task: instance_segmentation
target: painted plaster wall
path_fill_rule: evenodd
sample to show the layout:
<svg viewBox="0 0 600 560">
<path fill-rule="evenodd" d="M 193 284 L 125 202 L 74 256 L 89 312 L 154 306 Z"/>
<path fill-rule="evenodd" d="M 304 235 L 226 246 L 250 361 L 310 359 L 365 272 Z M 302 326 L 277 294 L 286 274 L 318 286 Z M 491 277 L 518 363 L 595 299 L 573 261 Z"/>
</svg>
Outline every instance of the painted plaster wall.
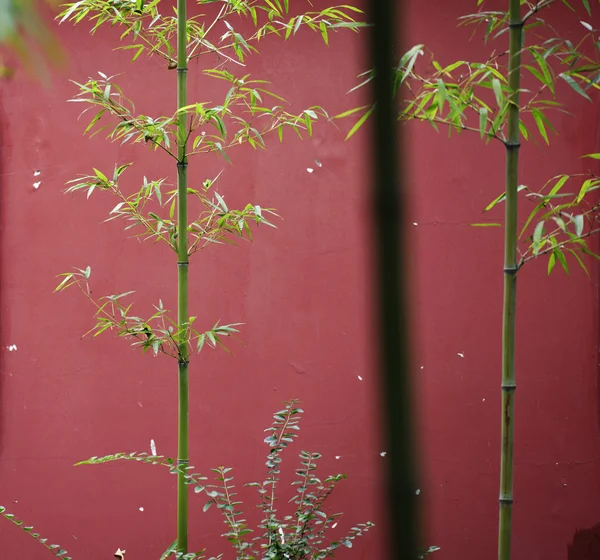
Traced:
<svg viewBox="0 0 600 560">
<path fill-rule="evenodd" d="M 126 238 L 120 223 L 101 224 L 114 202 L 102 196 L 64 196 L 63 184 L 78 174 L 136 160 L 130 179 L 174 177 L 168 159 L 145 151 L 82 138 L 77 105 L 64 103 L 75 91 L 66 79 L 83 80 L 98 71 L 123 74 L 120 82 L 142 113 L 163 114 L 174 108 L 174 75 L 155 62 L 130 64 L 126 54 L 110 52 L 116 36 L 109 32 L 90 38 L 85 29 L 62 26 L 59 35 L 71 54 L 69 69 L 54 74 L 48 90 L 21 76 L 0 86 L 0 501 L 79 558 L 104 560 L 118 547 L 128 549 L 128 560 L 157 557 L 174 535 L 174 480 L 156 468 L 132 464 L 72 468 L 77 460 L 118 451 L 149 450 L 152 438 L 160 454 L 175 456 L 176 368 L 167 358 L 142 357 L 111 336 L 80 340 L 92 324 L 92 310 L 78 293 L 52 294 L 56 275 L 74 266 L 92 265 L 95 294 L 135 290 L 141 313 L 159 298 L 175 308 L 175 257 L 168 250 Z M 193 161 L 190 176 L 197 183 L 224 169 L 222 189 L 230 205 L 252 202 L 276 208 L 284 219 L 275 231 L 260 229 L 253 245 L 212 248 L 199 254 L 191 266 L 192 311 L 208 328 L 217 320 L 245 323 L 242 346 L 234 346 L 234 356 L 209 351 L 192 363 L 191 461 L 202 472 L 221 464 L 234 466 L 240 483 L 260 477 L 265 453 L 263 430 L 283 400 L 301 397 L 306 414 L 298 448 L 322 452 L 323 472 L 345 472 L 348 476 L 331 505 L 346 514 L 346 523 L 370 519 L 381 525 L 379 470 L 385 450 L 378 439 L 376 381 L 371 357 L 372 329 L 369 312 L 368 131 L 346 144 L 336 127 L 323 123 L 304 144 L 291 137 L 261 154 L 244 148 L 232 153 L 233 167 L 213 158 Z M 421 125 L 405 128 L 410 165 L 414 274 L 415 362 L 423 475 L 419 490 L 428 522 L 428 542 L 443 547 L 438 560 L 489 558 L 495 554 L 498 479 L 501 256 L 501 231 L 469 228 L 487 202 L 502 191 L 503 153 L 499 146 L 483 147 L 474 136 L 451 141 Z M 592 530 L 600 521 L 597 271 L 547 278 L 541 262 L 524 271 L 519 289 L 516 491 L 514 552 L 516 560 L 585 560 L 589 531 L 568 551 L 577 529 Z M 360 101 L 344 95 L 367 64 L 360 39 L 348 33 L 335 36 L 327 49 L 314 34 L 304 33 L 284 47 L 270 40 L 247 70 L 266 79 L 298 109 L 320 103 L 334 115 Z M 549 149 L 526 145 L 522 182 L 534 184 L 560 172 L 582 171 L 579 155 L 598 150 L 598 108 L 563 91 L 576 118 L 558 114 L 555 121 L 561 135 Z M 411 3 L 405 20 L 410 43 L 425 42 L 443 62 L 481 56 L 482 44 L 454 25 L 455 18 L 471 10 L 471 1 Z M 216 511 L 201 514 L 202 501 L 192 499 L 192 547 L 229 552 L 217 536 L 223 528 Z M 4 558 L 44 559 L 46 552 L 5 524 L 0 526 Z M 381 528 L 359 542 L 345 557 L 359 559 L 381 557 Z M 190 98 L 216 99 L 218 89 L 191 67 Z M 577 18 L 567 25 L 566 11 L 555 22 L 574 35 L 579 32 Z M 291 449 L 287 467 L 295 467 Z"/>
</svg>

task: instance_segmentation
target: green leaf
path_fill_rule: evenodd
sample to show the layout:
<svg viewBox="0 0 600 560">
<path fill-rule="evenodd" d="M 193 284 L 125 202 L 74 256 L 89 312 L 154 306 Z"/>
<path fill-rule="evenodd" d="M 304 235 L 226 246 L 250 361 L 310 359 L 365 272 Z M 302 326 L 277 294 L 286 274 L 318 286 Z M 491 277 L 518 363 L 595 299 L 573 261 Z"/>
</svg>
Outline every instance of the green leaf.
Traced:
<svg viewBox="0 0 600 560">
<path fill-rule="evenodd" d="M 344 118 L 351 115 L 364 110 L 368 108 L 370 106 L 366 105 L 362 106 L 351 109 L 337 115 L 333 116 L 333 119 L 337 119 Z M 598 159 L 600 159 L 600 154 L 598 154 Z"/>
<path fill-rule="evenodd" d="M 579 192 L 576 201 L 578 205 L 581 202 L 591 187 L 594 187 L 600 183 L 600 180 L 596 179 L 587 179 L 582 185 Z"/>
<path fill-rule="evenodd" d="M 213 505 L 213 500 L 208 501 L 203 507 L 203 512 L 207 512 L 209 508 Z"/>
<path fill-rule="evenodd" d="M 549 277 L 550 276 L 552 271 L 553 271 L 556 261 L 555 251 L 553 251 L 550 255 L 548 261 L 548 267 L 547 271 Z"/>
<path fill-rule="evenodd" d="M 492 86 L 496 101 L 499 108 L 502 108 L 504 104 L 504 98 L 500 81 L 496 78 L 492 78 Z"/>
<path fill-rule="evenodd" d="M 345 139 L 346 141 L 352 137 L 361 127 L 367 120 L 374 111 L 375 105 L 373 105 L 355 124 L 348 133 Z"/>
<path fill-rule="evenodd" d="M 567 175 L 562 175 L 551 190 L 549 194 L 549 195 L 553 195 L 557 193 L 568 180 L 570 177 Z"/>
<path fill-rule="evenodd" d="M 580 86 L 572 77 L 564 73 L 558 75 L 577 93 L 591 102 L 591 99 Z"/>
<path fill-rule="evenodd" d="M 586 266 L 580 257 L 576 252 L 575 250 L 571 249 L 567 249 L 573 256 L 577 261 L 580 266 L 584 271 L 588 277 L 589 278 L 590 276 Z"/>
<path fill-rule="evenodd" d="M 104 182 L 108 182 L 108 180 L 106 176 L 96 168 L 93 168 L 94 171 L 96 175 L 100 180 Z"/>
<path fill-rule="evenodd" d="M 568 265 L 566 258 L 564 254 L 561 250 L 556 250 L 557 256 L 558 259 L 567 276 L 569 276 L 569 272 Z"/>
<path fill-rule="evenodd" d="M 322 37 L 325 44 L 327 45 L 329 44 L 328 39 L 328 34 L 326 25 L 324 21 L 321 21 L 319 25 Z"/>
<path fill-rule="evenodd" d="M 542 234 L 543 232 L 544 222 L 542 219 L 536 226 L 533 235 L 533 252 L 536 257 L 539 252 L 541 243 Z"/>
<path fill-rule="evenodd" d="M 538 53 L 536 49 L 530 49 L 531 53 L 535 59 L 543 74 L 543 78 L 541 81 L 546 85 L 547 85 L 552 94 L 554 94 L 554 82 L 551 75 L 550 70 L 545 58 Z"/>
<path fill-rule="evenodd" d="M 470 223 L 472 224 L 468 224 L 472 227 L 501 227 L 501 224 L 499 223 Z"/>
<path fill-rule="evenodd" d="M 486 132 L 488 113 L 488 112 L 487 108 L 483 107 L 481 107 L 479 111 L 479 125 L 480 135 L 482 138 L 485 136 Z"/>
<path fill-rule="evenodd" d="M 532 115 L 538 128 L 538 130 L 543 138 L 548 145 L 549 141 L 546 129 L 544 124 L 545 118 L 541 111 L 536 108 L 532 108 Z"/>
<path fill-rule="evenodd" d="M 591 16 L 591 11 L 590 7 L 589 2 L 588 0 L 582 0 L 582 3 L 585 9 L 589 16 Z"/>
<path fill-rule="evenodd" d="M 584 219 L 583 215 L 578 215 L 573 218 L 573 223 L 574 221 L 576 235 L 579 237 L 582 235 L 584 227 Z"/>
</svg>

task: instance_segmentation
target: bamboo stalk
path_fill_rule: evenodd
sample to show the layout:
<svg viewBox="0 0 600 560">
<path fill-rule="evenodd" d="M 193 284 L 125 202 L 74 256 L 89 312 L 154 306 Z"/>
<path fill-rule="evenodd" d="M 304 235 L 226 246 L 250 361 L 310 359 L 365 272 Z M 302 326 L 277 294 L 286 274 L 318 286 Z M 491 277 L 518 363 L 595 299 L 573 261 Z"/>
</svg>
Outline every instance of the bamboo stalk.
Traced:
<svg viewBox="0 0 600 560">
<path fill-rule="evenodd" d="M 410 341 L 408 323 L 407 288 L 408 265 L 405 221 L 406 194 L 398 166 L 399 149 L 396 106 L 394 102 L 394 76 L 393 45 L 402 42 L 395 22 L 402 21 L 399 13 L 402 3 L 394 0 L 377 0 L 370 3 L 369 18 L 377 32 L 371 34 L 371 53 L 374 69 L 373 90 L 377 105 L 374 114 L 374 132 L 372 146 L 373 183 L 371 191 L 372 203 L 372 224 L 374 235 L 376 305 L 379 349 L 380 385 L 387 456 L 386 465 L 386 497 L 389 526 L 388 558 L 401 560 L 417 558 L 418 523 L 415 499 L 415 475 L 413 446 L 410 371 Z"/>
<path fill-rule="evenodd" d="M 502 336 L 502 385 L 501 454 L 499 509 L 498 559 L 509 560 L 511 555 L 514 448 L 514 399 L 516 387 L 515 368 L 515 331 L 517 264 L 516 260 L 518 193 L 518 163 L 520 142 L 519 119 L 519 95 L 521 71 L 521 52 L 523 45 L 523 23 L 520 10 L 520 0 L 509 0 L 509 56 L 508 79 L 509 92 L 508 107 L 508 137 L 506 143 L 506 204 L 505 227 L 504 271 L 503 331 Z"/>
<path fill-rule="evenodd" d="M 178 390 L 178 466 L 185 470 L 189 462 L 189 397 L 188 377 L 189 357 L 188 334 L 189 330 L 188 295 L 188 273 L 189 261 L 188 256 L 187 217 L 187 116 L 183 111 L 178 117 L 177 191 L 178 213 L 177 245 L 178 271 L 178 327 L 179 337 Z M 177 106 L 178 110 L 187 105 L 187 0 L 177 0 Z M 188 549 L 188 488 L 184 474 L 180 469 L 177 481 L 177 553 L 186 554 Z"/>
</svg>

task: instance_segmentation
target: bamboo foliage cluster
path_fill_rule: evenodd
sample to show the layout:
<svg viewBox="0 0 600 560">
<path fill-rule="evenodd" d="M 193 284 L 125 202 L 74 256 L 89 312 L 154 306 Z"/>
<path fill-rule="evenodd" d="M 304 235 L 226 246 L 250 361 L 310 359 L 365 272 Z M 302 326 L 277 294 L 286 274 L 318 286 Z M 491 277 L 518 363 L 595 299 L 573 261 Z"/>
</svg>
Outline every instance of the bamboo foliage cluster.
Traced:
<svg viewBox="0 0 600 560">
<path fill-rule="evenodd" d="M 207 77 L 228 82 L 231 86 L 221 104 L 200 102 L 181 104 L 173 115 L 152 117 L 137 114 L 133 103 L 111 77 L 103 73 L 84 83 L 75 83 L 80 91 L 71 101 L 87 105 L 83 112 L 95 111 L 84 132 L 94 134 L 104 131 L 110 140 L 122 143 L 142 143 L 155 150 L 161 150 L 182 165 L 193 155 L 216 153 L 230 163 L 229 150 L 246 142 L 255 149 L 266 149 L 265 136 L 274 132 L 282 142 L 285 129 L 293 131 L 301 138 L 312 134 L 314 123 L 330 117 L 322 107 L 313 106 L 294 114 L 285 109 L 285 100 L 265 87 L 268 82 L 233 73 L 243 67 L 246 56 L 258 52 L 257 43 L 267 35 L 275 34 L 289 40 L 303 26 L 318 31 L 327 45 L 331 30 L 347 28 L 357 31 L 361 25 L 351 15 L 361 12 L 353 6 L 343 5 L 289 17 L 289 2 L 223 1 L 216 17 L 209 24 L 197 16 L 186 19 L 184 52 L 186 63 L 202 54 L 216 57 L 217 66 L 201 70 Z M 184 336 L 188 347 L 201 351 L 206 341 L 211 346 L 222 345 L 221 339 L 236 332 L 235 325 L 216 326 L 208 330 L 198 331 L 191 328 L 192 318 L 178 325 L 159 304 L 156 314 L 146 319 L 128 315 L 130 308 L 118 301 L 134 292 L 91 299 L 88 268 L 85 276 L 80 268 L 63 274 L 58 292 L 74 284 L 80 287 L 96 308 L 98 322 L 90 332 L 96 334 L 114 329 L 119 336 L 133 338 L 134 345 L 180 358 L 180 352 L 175 351 Z M 136 236 L 166 243 L 177 253 L 180 224 L 176 214 L 178 190 L 167 186 L 166 179 L 144 179 L 138 190 L 122 186 L 121 174 L 133 164 L 116 165 L 111 175 L 97 169 L 71 182 L 67 192 L 86 191 L 88 199 L 95 190 L 113 194 L 117 203 L 106 220 L 123 219 Z M 125 49 L 136 48 L 134 60 L 142 53 L 163 58 L 169 68 L 175 68 L 177 16 L 160 14 L 160 2 L 83 0 L 66 6 L 59 20 L 78 23 L 87 19 L 93 22 L 92 33 L 104 24 L 124 26 L 121 40 L 132 39 L 134 43 L 119 48 Z M 273 210 L 251 203 L 240 209 L 230 209 L 215 187 L 218 177 L 205 180 L 199 188 L 187 186 L 186 194 L 199 202 L 202 212 L 192 221 L 186 222 L 187 256 L 191 255 L 210 244 L 232 242 L 237 238 L 252 239 L 251 224 L 275 227 L 269 217 L 277 217 Z M 246 36 L 233 29 L 230 17 L 241 16 L 253 23 L 254 31 Z M 226 31 L 217 40 L 211 37 L 221 31 L 224 25 Z M 277 105 L 266 105 L 267 99 L 274 99 Z M 186 149 L 183 154 L 176 153 L 183 145 Z M 200 4 L 216 4 L 201 0 Z"/>
<path fill-rule="evenodd" d="M 427 122 L 436 130 L 441 126 L 446 128 L 449 134 L 466 131 L 478 134 L 486 143 L 495 140 L 507 146 L 511 94 L 506 50 L 494 51 L 491 57 L 482 62 L 456 61 L 444 65 L 421 43 L 410 48 L 400 59 L 395 70 L 395 91 L 404 86 L 397 119 L 402 122 L 418 121 Z M 590 92 L 600 90 L 600 59 L 596 38 L 597 32 L 589 21 L 572 20 L 581 27 L 582 35 L 576 43 L 561 36 L 540 14 L 553 4 L 562 4 L 575 13 L 575 6 L 563 0 L 556 2 L 519 2 L 523 36 L 532 37 L 535 42 L 523 45 L 519 73 L 523 75 L 526 87 L 519 87 L 519 113 L 518 128 L 520 138 L 549 144 L 555 129 L 552 123 L 552 113 L 568 113 L 567 109 L 560 100 L 560 84 L 564 84 L 586 100 L 591 101 Z M 599 258 L 585 240 L 598 231 L 598 205 L 587 195 L 597 190 L 600 180 L 596 174 L 590 171 L 585 173 L 563 174 L 553 177 L 540 186 L 518 185 L 518 191 L 533 207 L 519 233 L 518 268 L 530 260 L 544 255 L 548 260 L 548 273 L 552 272 L 557 262 L 569 274 L 568 256 L 587 272 L 585 257 Z M 459 26 L 473 26 L 476 31 L 483 31 L 485 42 L 505 38 L 509 31 L 509 12 L 482 10 L 459 18 Z M 374 107 L 367 105 L 348 110 L 334 118 L 359 117 L 346 137 L 351 138 L 370 117 Z M 484 208 L 486 213 L 505 201 L 506 194 L 502 193 Z M 420 58 L 426 59 L 435 71 L 425 73 L 418 70 Z M 368 84 L 373 79 L 372 70 L 361 74 L 362 82 L 353 91 Z M 477 227 L 494 227 L 502 224 L 488 221 L 470 224 Z M 590 2 L 582 1 L 585 15 L 591 16 Z M 600 160 L 600 154 L 592 153 L 581 156 Z M 565 185 L 575 189 L 567 192 Z"/>
</svg>

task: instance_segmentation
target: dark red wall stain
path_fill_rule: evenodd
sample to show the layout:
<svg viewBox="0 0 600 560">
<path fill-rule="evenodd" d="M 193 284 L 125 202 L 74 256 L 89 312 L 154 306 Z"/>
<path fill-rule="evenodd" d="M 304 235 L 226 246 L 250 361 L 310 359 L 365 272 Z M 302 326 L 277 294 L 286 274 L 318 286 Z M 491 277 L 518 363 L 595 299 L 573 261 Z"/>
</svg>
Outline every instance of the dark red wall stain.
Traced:
<svg viewBox="0 0 600 560">
<path fill-rule="evenodd" d="M 130 450 L 148 451 L 153 438 L 160 454 L 175 455 L 176 368 L 167 358 L 141 357 L 110 334 L 94 340 L 79 339 L 92 325 L 92 310 L 77 293 L 54 295 L 55 275 L 74 266 L 91 265 L 96 294 L 136 290 L 141 312 L 160 297 L 174 309 L 176 269 L 173 253 L 126 238 L 120 223 L 101 224 L 115 203 L 105 197 L 64 196 L 63 184 L 78 174 L 136 160 L 130 178 L 174 176 L 171 162 L 142 149 L 107 144 L 102 138 L 82 139 L 77 105 L 64 103 L 75 91 L 66 78 L 80 81 L 100 71 L 115 75 L 143 113 L 168 113 L 174 108 L 174 76 L 156 62 L 130 64 L 128 57 L 110 50 L 117 35 L 106 31 L 91 38 L 85 29 L 62 26 L 59 31 L 71 57 L 69 71 L 55 75 L 48 90 L 21 76 L 0 86 L 1 139 L 0 216 L 1 230 L 0 501 L 79 558 L 104 560 L 118 547 L 128 549 L 128 560 L 155 558 L 174 537 L 174 480 L 157 468 L 130 463 L 74 468 L 72 463 L 90 456 Z M 192 180 L 198 183 L 224 168 L 223 190 L 230 205 L 252 202 L 276 208 L 284 219 L 275 231 L 259 230 L 254 244 L 205 250 L 191 264 L 192 313 L 210 327 L 215 321 L 244 322 L 243 341 L 232 356 L 210 351 L 192 361 L 192 462 L 202 473 L 219 464 L 234 466 L 239 483 L 257 479 L 263 473 L 263 430 L 283 399 L 301 397 L 306 414 L 298 448 L 323 452 L 322 471 L 348 474 L 331 507 L 345 512 L 348 525 L 370 518 L 381 526 L 379 467 L 385 459 L 377 430 L 376 378 L 372 366 L 368 280 L 368 139 L 366 131 L 347 144 L 334 126 L 323 123 L 304 144 L 291 137 L 261 154 L 243 148 L 232 153 L 233 167 L 211 157 L 191 162 Z M 415 360 L 423 475 L 419 490 L 427 518 L 427 543 L 440 545 L 439 560 L 492 558 L 495 553 L 500 415 L 501 232 L 463 227 L 478 218 L 482 207 L 503 189 L 503 150 L 465 135 L 451 141 L 423 126 L 406 126 L 413 208 Z M 520 275 L 516 410 L 515 560 L 585 560 L 585 556 L 567 556 L 576 531 L 599 522 L 600 460 L 598 420 L 598 274 L 592 267 L 592 282 L 580 271 L 546 278 L 545 263 L 536 263 Z M 251 59 L 248 71 L 267 79 L 298 108 L 322 103 L 333 115 L 361 101 L 344 95 L 367 64 L 360 39 L 349 33 L 334 35 L 329 49 L 314 35 L 305 32 L 284 47 L 275 40 L 263 44 L 264 58 Z M 575 117 L 558 114 L 554 120 L 561 134 L 550 147 L 524 146 L 522 183 L 538 184 L 556 173 L 582 171 L 581 154 L 598 150 L 598 108 L 562 90 Z M 424 42 L 445 62 L 482 56 L 482 44 L 465 29 L 454 29 L 455 18 L 474 9 L 472 1 L 413 3 L 405 21 L 411 43 Z M 216 511 L 201 514 L 203 501 L 192 498 L 192 547 L 229 552 Z M 6 523 L 0 525 L 3 558 L 44 559 L 48 553 Z M 343 556 L 356 559 L 379 558 L 382 552 L 379 528 Z M 214 84 L 190 68 L 190 99 L 218 99 Z M 579 18 L 563 12 L 556 21 L 575 37 Z M 291 448 L 286 463 L 292 472 L 296 455 Z"/>
</svg>

